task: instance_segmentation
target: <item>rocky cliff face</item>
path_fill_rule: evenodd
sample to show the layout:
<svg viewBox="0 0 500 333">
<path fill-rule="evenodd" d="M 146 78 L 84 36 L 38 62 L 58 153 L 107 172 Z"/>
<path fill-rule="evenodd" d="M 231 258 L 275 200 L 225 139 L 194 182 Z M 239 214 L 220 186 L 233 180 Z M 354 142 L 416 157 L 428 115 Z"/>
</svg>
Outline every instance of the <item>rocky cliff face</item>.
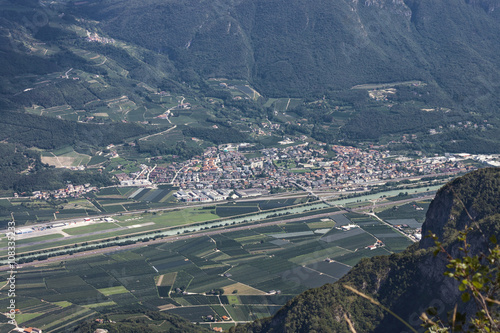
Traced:
<svg viewBox="0 0 500 333">
<path fill-rule="evenodd" d="M 463 177 L 457 179 L 440 189 L 430 206 L 426 216 L 426 220 L 421 231 L 424 237 L 430 232 L 436 234 L 441 241 L 448 242 L 452 241 L 455 237 L 458 231 L 470 227 L 478 227 L 484 218 L 500 213 L 500 169 L 482 169 Z M 424 238 L 420 243 L 420 248 L 425 249 L 434 246 L 432 239 L 428 238 Z"/>
<path fill-rule="evenodd" d="M 464 305 L 460 300 L 461 293 L 455 280 L 444 276 L 448 262 L 444 254 L 433 255 L 434 243 L 432 239 L 425 239 L 400 254 L 363 260 L 342 279 L 336 283 L 323 286 L 306 292 L 292 300 L 271 319 L 263 320 L 249 326 L 236 328 L 235 332 L 349 332 L 345 319 L 345 315 L 350 318 L 358 332 L 402 332 L 408 329 L 393 317 L 367 301 L 345 290 L 342 285 L 347 284 L 373 297 L 391 309 L 412 326 L 419 330 L 421 323 L 420 316 L 427 308 L 434 307 L 440 317 L 446 318 L 446 313 L 458 303 L 460 310 L 472 315 L 477 311 L 473 301 Z M 458 257 L 462 254 L 458 247 L 464 246 L 455 239 L 459 230 L 463 230 L 466 226 L 472 226 L 473 230 L 469 232 L 467 237 L 471 255 L 488 252 L 489 238 L 493 233 L 500 239 L 500 168 L 476 171 L 455 180 L 439 190 L 428 211 L 422 233 L 431 232 L 436 234 L 453 257 Z"/>
<path fill-rule="evenodd" d="M 428 211 L 422 230 L 423 237 L 429 233 L 435 234 L 443 244 L 446 250 L 452 257 L 458 258 L 464 255 L 460 249 L 464 244 L 456 240 L 460 231 L 470 227 L 471 231 L 467 234 L 467 242 L 470 246 L 469 255 L 478 255 L 482 253 L 487 253 L 490 245 L 489 237 L 494 234 L 497 238 L 500 233 L 500 168 L 479 170 L 462 177 L 456 179 L 439 190 Z M 411 324 L 418 327 L 420 323 L 419 316 L 425 310 L 434 306 L 441 318 L 446 318 L 446 313 L 458 304 L 459 310 L 471 316 L 475 314 L 477 310 L 474 302 L 462 303 L 460 297 L 462 293 L 458 289 L 458 282 L 444 275 L 448 261 L 445 254 L 441 253 L 435 257 L 431 252 L 435 247 L 433 238 L 424 238 L 418 245 L 418 249 L 406 251 L 414 258 L 414 265 L 410 270 L 414 278 L 400 294 L 392 292 L 395 287 L 391 280 L 395 276 L 400 276 L 409 273 L 396 269 L 387 276 L 379 293 L 375 295 Z M 395 330 L 404 329 L 392 316 L 386 316 L 377 327 L 376 332 L 384 332 L 388 327 Z M 395 263 L 400 262 L 401 258 L 395 257 Z"/>
</svg>

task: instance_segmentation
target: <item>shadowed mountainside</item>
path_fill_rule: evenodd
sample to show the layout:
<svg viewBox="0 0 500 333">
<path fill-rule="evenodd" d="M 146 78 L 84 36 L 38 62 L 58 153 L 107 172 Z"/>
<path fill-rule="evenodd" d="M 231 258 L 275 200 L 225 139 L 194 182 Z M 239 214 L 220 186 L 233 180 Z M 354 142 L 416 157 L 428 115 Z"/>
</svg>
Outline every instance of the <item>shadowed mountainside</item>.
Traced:
<svg viewBox="0 0 500 333">
<path fill-rule="evenodd" d="M 124 39 L 165 54 L 182 70 L 193 70 L 205 77 L 236 77 L 248 79 L 266 94 L 303 96 L 313 92 L 349 88 L 357 84 L 401 81 L 417 79 L 436 83 L 454 100 L 461 103 L 500 89 L 500 46 L 498 34 L 500 26 L 499 2 L 495 0 L 472 1 L 456 0 L 437 2 L 414 0 L 317 1 L 293 0 L 188 1 L 127 1 L 107 0 L 74 6 L 74 11 L 100 21 L 101 28 L 114 37 Z"/>
</svg>

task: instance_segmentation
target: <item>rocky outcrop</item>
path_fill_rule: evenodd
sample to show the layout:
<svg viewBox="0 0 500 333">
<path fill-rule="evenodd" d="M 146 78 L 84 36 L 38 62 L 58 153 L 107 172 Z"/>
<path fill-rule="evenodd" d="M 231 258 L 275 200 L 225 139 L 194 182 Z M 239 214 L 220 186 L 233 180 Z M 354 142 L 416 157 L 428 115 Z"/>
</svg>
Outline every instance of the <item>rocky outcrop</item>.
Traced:
<svg viewBox="0 0 500 333">
<path fill-rule="evenodd" d="M 400 332 L 408 330 L 402 323 L 369 302 L 348 292 L 342 285 L 347 284 L 364 293 L 369 295 L 388 307 L 416 329 L 421 329 L 420 315 L 428 308 L 434 308 L 439 316 L 446 319 L 448 312 L 458 303 L 459 310 L 471 316 L 477 312 L 473 301 L 465 304 L 460 301 L 461 293 L 455 280 L 445 276 L 448 260 L 445 254 L 433 255 L 435 245 L 433 239 L 427 238 L 403 252 L 389 257 L 379 257 L 363 260 L 338 282 L 307 291 L 293 299 L 272 318 L 260 321 L 245 327 L 237 327 L 236 332 L 350 332 L 344 316 L 349 318 L 358 332 Z M 460 257 L 463 252 L 458 249 L 464 245 L 455 238 L 461 229 L 472 226 L 467 236 L 467 241 L 470 246 L 470 254 L 474 255 L 488 252 L 489 236 L 493 234 L 500 238 L 500 168 L 489 168 L 475 171 L 456 179 L 439 190 L 428 211 L 423 228 L 424 232 L 431 232 L 437 235 L 451 257 Z"/>
<path fill-rule="evenodd" d="M 440 189 L 430 206 L 426 216 L 426 220 L 422 228 L 423 237 L 433 232 L 442 242 L 448 242 L 453 241 L 459 230 L 463 230 L 467 227 L 474 227 L 479 228 L 481 221 L 487 217 L 500 213 L 500 168 L 490 168 L 478 170 L 466 176 L 458 178 Z M 423 249 L 434 246 L 433 240 L 429 238 L 424 238 L 420 243 L 420 248 Z"/>
</svg>

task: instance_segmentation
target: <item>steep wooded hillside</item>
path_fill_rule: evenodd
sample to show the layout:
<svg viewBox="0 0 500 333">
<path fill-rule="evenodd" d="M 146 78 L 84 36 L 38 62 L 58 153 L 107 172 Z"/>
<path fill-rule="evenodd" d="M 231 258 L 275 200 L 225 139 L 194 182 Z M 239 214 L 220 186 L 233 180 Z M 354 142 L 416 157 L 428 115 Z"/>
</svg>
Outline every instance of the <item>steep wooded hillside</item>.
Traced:
<svg viewBox="0 0 500 333">
<path fill-rule="evenodd" d="M 413 0 L 314 1 L 298 0 L 183 1 L 133 0 L 123 1 L 107 0 L 75 5 L 73 11 L 99 21 L 102 29 L 111 36 L 132 42 L 167 55 L 180 70 L 193 70 L 205 77 L 232 77 L 247 78 L 266 94 L 281 96 L 287 94 L 297 96 L 323 92 L 329 89 L 342 89 L 365 83 L 390 82 L 418 79 L 436 83 L 453 101 L 473 103 L 474 98 L 492 94 L 500 88 L 500 45 L 499 40 L 500 18 L 498 1 L 475 1 L 455 0 L 436 2 Z"/>
<path fill-rule="evenodd" d="M 444 275 L 448 261 L 443 253 L 433 256 L 433 239 L 425 239 L 402 253 L 363 260 L 338 282 L 307 291 L 287 303 L 274 317 L 256 322 L 250 325 L 237 327 L 233 332 L 349 332 L 344 315 L 350 318 L 357 332 L 399 332 L 407 330 L 400 322 L 377 306 L 345 289 L 342 285 L 347 284 L 366 294 L 370 295 L 389 308 L 411 325 L 418 329 L 422 322 L 419 318 L 422 312 L 429 308 L 434 307 L 440 316 L 446 320 L 446 313 L 459 303 L 459 310 L 473 315 L 477 310 L 473 302 L 463 304 L 460 300 L 461 292 L 456 281 Z M 490 236 L 495 234 L 498 239 L 500 232 L 500 168 L 478 170 L 457 179 L 440 189 L 429 208 L 423 228 L 424 233 L 430 231 L 436 234 L 448 252 L 455 257 L 460 255 L 459 247 L 463 245 L 457 241 L 458 230 L 462 230 L 467 226 L 474 227 L 467 237 L 471 255 L 487 252 Z"/>
<path fill-rule="evenodd" d="M 500 144 L 500 45 L 499 40 L 500 20 L 497 0 L 481 1 L 453 0 L 438 2 L 410 0 L 319 1 L 249 0 L 180 1 L 140 0 L 68 1 L 0 0 L 0 112 L 18 111 L 70 120 L 98 123 L 124 120 L 156 125 L 148 129 L 130 126 L 118 129 L 136 136 L 166 125 L 157 120 L 161 108 L 171 108 L 156 94 L 162 91 L 171 96 L 183 96 L 206 110 L 209 117 L 233 123 L 245 118 L 260 124 L 267 120 L 281 122 L 282 129 L 276 135 L 305 135 L 326 143 L 392 142 L 410 134 L 416 134 L 412 142 L 405 142 L 401 149 L 440 152 L 496 153 Z M 222 77 L 254 87 L 260 94 L 252 100 L 234 100 L 233 91 L 207 80 Z M 4 124 L 4 115 L 0 121 L 8 130 L 2 139 L 27 144 L 11 131 L 13 123 Z M 177 134 L 187 137 L 208 124 L 177 127 Z M 233 136 L 220 133 L 225 142 L 250 141 L 239 133 Z M 35 136 L 41 148 L 55 145 L 56 137 L 49 144 L 45 135 Z M 111 139 L 104 133 L 91 140 L 91 145 L 100 145 Z M 221 141 L 206 131 L 197 135 L 214 144 Z M 296 100 L 275 101 L 273 97 L 285 98 L 294 96 L 302 97 Z M 127 135 L 112 135 L 113 142 L 122 140 Z M 278 103 L 283 103 L 284 112 L 278 116 Z M 248 123 L 241 123 L 240 130 L 248 131 Z M 24 117 L 16 114 L 16 121 Z"/>
</svg>

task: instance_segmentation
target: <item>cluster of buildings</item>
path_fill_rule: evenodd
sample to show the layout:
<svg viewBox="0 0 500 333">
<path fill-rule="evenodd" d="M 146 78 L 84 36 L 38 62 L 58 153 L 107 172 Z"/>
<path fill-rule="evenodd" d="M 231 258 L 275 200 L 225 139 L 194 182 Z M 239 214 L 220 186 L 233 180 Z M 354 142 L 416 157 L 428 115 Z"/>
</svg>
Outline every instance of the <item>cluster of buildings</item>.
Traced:
<svg viewBox="0 0 500 333">
<path fill-rule="evenodd" d="M 115 221 L 114 219 L 107 217 L 103 217 L 98 219 L 85 218 L 79 221 L 74 220 L 74 221 L 66 223 L 67 222 L 61 222 L 53 223 L 45 225 L 29 227 L 22 228 L 14 230 L 16 235 L 23 235 L 30 234 L 36 232 L 40 232 L 45 230 L 52 229 L 67 227 L 73 227 L 81 225 L 87 225 L 94 222 L 107 222 L 111 223 Z"/>
<path fill-rule="evenodd" d="M 32 197 L 35 199 L 41 199 L 46 200 L 52 198 L 56 199 L 73 198 L 77 198 L 82 196 L 87 193 L 98 191 L 97 187 L 90 186 L 90 184 L 76 185 L 68 184 L 66 188 L 50 191 L 34 191 Z"/>
<path fill-rule="evenodd" d="M 101 37 L 96 33 L 92 33 L 88 31 L 87 30 L 87 35 L 86 40 L 92 42 L 96 42 L 104 44 L 112 44 L 116 41 L 115 40 L 111 38 Z"/>
<path fill-rule="evenodd" d="M 406 235 L 412 240 L 416 242 L 421 240 L 422 236 L 421 232 L 422 232 L 421 228 L 411 228 L 409 225 L 405 224 L 399 224 L 397 225 L 393 225 L 393 227 Z"/>
<path fill-rule="evenodd" d="M 448 129 L 453 130 L 479 130 L 483 131 L 494 127 L 493 125 L 489 124 L 488 124 L 487 120 L 483 120 L 483 124 L 480 124 L 474 123 L 470 121 L 460 122 L 455 123 L 457 124 L 450 124 L 448 125 Z M 446 129 L 442 126 L 440 126 L 436 129 L 429 129 L 429 134 L 432 135 L 440 134 Z"/>
<path fill-rule="evenodd" d="M 28 328 L 23 328 L 22 331 L 24 333 L 42 333 L 42 330 L 38 328 L 30 327 L 26 327 Z"/>
<path fill-rule="evenodd" d="M 206 189 L 204 190 L 195 190 L 187 191 L 181 190 L 176 192 L 174 195 L 179 201 L 188 202 L 200 202 L 215 201 L 219 201 L 224 200 L 229 197 L 232 191 L 225 189 L 214 190 L 210 189 Z"/>
<path fill-rule="evenodd" d="M 150 167 L 144 164 L 140 165 L 141 170 L 139 171 L 128 174 L 126 173 L 120 173 L 115 175 L 120 182 L 120 186 L 149 186 L 153 184 L 149 179 L 150 174 L 156 169 L 156 166 Z M 120 168 L 122 166 L 117 166 Z"/>
<path fill-rule="evenodd" d="M 167 166 L 158 166 L 133 178 L 135 181 L 146 180 L 156 183 L 167 183 L 180 187 L 183 192 L 177 194 L 183 201 L 204 201 L 226 195 L 218 190 L 238 190 L 249 189 L 270 191 L 280 188 L 292 188 L 299 184 L 313 189 L 338 190 L 353 190 L 366 189 L 383 181 L 407 179 L 419 176 L 436 176 L 442 174 L 463 172 L 474 168 L 463 163 L 471 156 L 452 155 L 411 158 L 390 155 L 390 152 L 372 148 L 363 149 L 354 147 L 320 144 L 311 145 L 304 143 L 283 147 L 262 149 L 247 157 L 235 147 L 211 147 L 206 149 L 202 156 L 197 156 L 185 162 L 173 163 Z M 125 175 L 121 175 L 123 181 Z"/>
<path fill-rule="evenodd" d="M 232 198 L 233 199 L 254 197 L 263 195 L 268 194 L 268 191 L 256 189 L 242 189 L 234 191 L 230 189 L 219 189 L 215 190 L 211 189 L 206 189 L 204 190 L 183 190 L 177 191 L 174 195 L 179 201 L 188 202 L 201 202 L 220 201 Z M 200 184 L 196 184 L 201 188 Z"/>
<path fill-rule="evenodd" d="M 336 229 L 344 231 L 348 231 L 354 228 L 359 228 L 359 226 L 355 224 L 347 224 L 349 225 L 344 225 L 339 227 L 335 227 Z"/>
<path fill-rule="evenodd" d="M 377 240 L 373 245 L 370 245 L 366 247 L 366 249 L 373 250 L 375 250 L 376 249 L 384 246 L 384 244 L 381 240 Z"/>
<path fill-rule="evenodd" d="M 206 316 L 202 316 L 202 319 L 207 322 L 213 322 L 230 321 L 231 319 L 231 318 L 225 315 L 221 316 L 217 315 L 216 316 L 212 315 L 208 315 Z M 218 331 L 220 330 L 216 330 L 214 331 Z M 221 331 L 222 333 L 222 330 Z"/>
</svg>

